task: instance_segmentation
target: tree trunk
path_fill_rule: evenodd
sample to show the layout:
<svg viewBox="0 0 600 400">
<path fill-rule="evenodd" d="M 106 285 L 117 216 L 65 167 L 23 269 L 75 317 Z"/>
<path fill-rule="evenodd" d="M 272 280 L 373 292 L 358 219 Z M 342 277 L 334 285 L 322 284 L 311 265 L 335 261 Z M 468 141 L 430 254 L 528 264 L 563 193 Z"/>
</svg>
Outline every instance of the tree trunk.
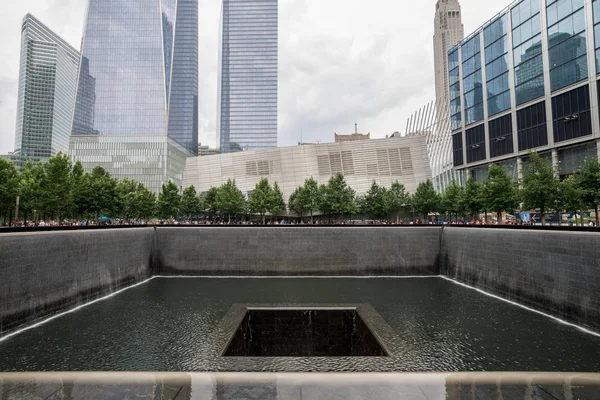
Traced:
<svg viewBox="0 0 600 400">
<path fill-rule="evenodd" d="M 546 215 L 544 211 L 540 210 L 541 214 L 542 227 L 543 226 L 547 225 L 546 224 Z"/>
<path fill-rule="evenodd" d="M 498 225 L 502 225 L 502 213 L 503 212 L 499 211 L 497 213 L 497 221 Z"/>
<path fill-rule="evenodd" d="M 599 205 L 595 204 L 595 212 L 596 226 L 599 226 L 600 223 L 599 218 L 600 216 L 598 210 L 598 206 Z"/>
<path fill-rule="evenodd" d="M 231 225 L 231 214 L 228 214 L 228 224 Z"/>
</svg>

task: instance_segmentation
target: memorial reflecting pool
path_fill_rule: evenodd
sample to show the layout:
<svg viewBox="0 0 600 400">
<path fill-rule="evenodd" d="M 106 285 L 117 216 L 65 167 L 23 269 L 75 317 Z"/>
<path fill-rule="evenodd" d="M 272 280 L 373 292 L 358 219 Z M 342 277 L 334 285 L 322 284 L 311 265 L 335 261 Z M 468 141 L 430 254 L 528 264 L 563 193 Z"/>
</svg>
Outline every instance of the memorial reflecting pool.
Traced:
<svg viewBox="0 0 600 400">
<path fill-rule="evenodd" d="M 399 279 L 391 278 L 322 279 L 310 278 L 158 278 L 14 336 L 0 342 L 0 371 L 321 371 L 559 371 L 600 372 L 600 338 L 549 318 L 436 277 Z M 386 356 L 366 357 L 223 357 L 225 336 L 236 331 L 235 319 L 227 320 L 235 305 L 268 305 L 272 307 L 303 307 L 310 305 L 340 307 L 362 305 L 366 323 L 390 353 Z"/>
</svg>

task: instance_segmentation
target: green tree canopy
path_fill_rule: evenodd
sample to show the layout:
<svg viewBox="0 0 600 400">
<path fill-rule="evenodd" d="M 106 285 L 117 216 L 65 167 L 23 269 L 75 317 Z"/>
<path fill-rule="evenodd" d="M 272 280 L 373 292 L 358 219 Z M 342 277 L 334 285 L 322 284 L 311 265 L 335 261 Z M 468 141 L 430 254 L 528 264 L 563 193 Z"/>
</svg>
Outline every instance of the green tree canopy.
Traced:
<svg viewBox="0 0 600 400">
<path fill-rule="evenodd" d="M 450 219 L 452 219 L 452 214 L 457 216 L 464 214 L 464 203 L 463 199 L 465 195 L 465 190 L 462 186 L 458 185 L 456 181 L 453 180 L 451 184 L 447 186 L 441 198 L 441 207 L 444 211 L 446 213 L 450 215 Z"/>
<path fill-rule="evenodd" d="M 464 195 L 462 198 L 462 208 L 473 218 L 477 219 L 478 214 L 484 209 L 482 189 L 482 185 L 476 181 L 472 176 L 467 180 L 464 191 Z"/>
<path fill-rule="evenodd" d="M 18 191 L 21 198 L 20 199 L 21 206 L 25 212 L 29 212 L 33 217 L 34 219 L 44 214 L 44 210 L 45 206 L 43 196 L 43 189 L 45 178 L 45 169 L 42 163 L 40 162 L 34 164 L 30 159 L 23 165 L 23 170 L 19 176 L 19 180 Z"/>
<path fill-rule="evenodd" d="M 386 200 L 388 211 L 393 214 L 396 218 L 396 223 L 400 222 L 399 221 L 399 213 L 405 209 L 410 203 L 410 194 L 406 191 L 405 186 L 397 181 L 392 183 L 390 188 L 386 194 Z"/>
<path fill-rule="evenodd" d="M 218 205 L 218 194 L 219 188 L 215 187 L 211 187 L 201 198 L 201 202 L 202 210 L 209 213 L 213 214 L 217 214 L 219 212 Z"/>
<path fill-rule="evenodd" d="M 217 194 L 217 210 L 224 215 L 228 215 L 228 220 L 231 224 L 231 216 L 239 214 L 245 210 L 246 202 L 243 194 L 236 185 L 235 180 L 230 179 L 219 188 Z"/>
<path fill-rule="evenodd" d="M 104 215 L 108 215 L 113 216 L 115 212 L 115 207 L 117 195 L 116 192 L 117 182 L 103 167 L 95 167 L 90 175 L 89 183 L 90 187 L 85 190 L 90 196 L 88 212 L 98 218 Z"/>
<path fill-rule="evenodd" d="M 44 182 L 42 186 L 42 194 L 47 214 L 60 220 L 72 212 L 73 202 L 70 177 L 72 168 L 72 163 L 67 155 L 59 152 L 57 155 L 49 159 L 45 169 L 46 173 Z"/>
<path fill-rule="evenodd" d="M 583 194 L 578 184 L 576 177 L 573 175 L 559 183 L 559 202 L 565 211 L 574 214 L 581 213 L 586 206 L 583 200 Z M 581 223 L 583 224 L 583 219 L 581 219 Z"/>
<path fill-rule="evenodd" d="M 159 193 L 157 206 L 158 216 L 163 219 L 178 218 L 180 213 L 181 201 L 181 197 L 179 193 L 179 189 L 173 182 L 169 181 L 168 184 L 163 184 L 161 192 Z"/>
<path fill-rule="evenodd" d="M 286 204 L 284 199 L 283 194 L 277 182 L 274 182 L 272 190 L 270 196 L 269 208 L 269 212 L 275 217 L 286 210 Z"/>
<path fill-rule="evenodd" d="M 412 197 L 412 202 L 415 210 L 423 215 L 424 220 L 427 221 L 429 213 L 437 211 L 440 203 L 440 199 L 433 186 L 433 184 L 429 178 L 427 181 L 419 184 L 416 191 Z"/>
<path fill-rule="evenodd" d="M 194 186 L 192 185 L 185 189 L 183 192 L 181 200 L 181 212 L 188 220 L 194 216 L 198 215 L 201 211 L 201 201 Z"/>
<path fill-rule="evenodd" d="M 272 192 L 273 190 L 267 178 L 262 177 L 259 181 L 255 186 L 252 192 L 248 201 L 248 206 L 251 213 L 260 215 L 262 220 L 263 224 L 265 223 L 265 214 L 269 211 L 272 199 Z"/>
<path fill-rule="evenodd" d="M 598 204 L 600 204 L 600 164 L 595 159 L 586 159 L 584 165 L 578 169 L 575 180 L 576 185 L 580 192 L 582 201 L 586 209 L 594 209 L 596 220 L 596 226 L 600 225 L 598 209 Z"/>
<path fill-rule="evenodd" d="M 378 219 L 386 218 L 389 214 L 388 201 L 388 192 L 385 187 L 379 186 L 374 180 L 372 185 L 360 202 L 360 207 L 359 211 L 363 214 Z"/>
<path fill-rule="evenodd" d="M 15 165 L 11 161 L 4 159 L 0 159 L 0 217 L 7 217 L 14 208 L 16 204 L 16 198 L 19 188 L 19 177 Z"/>
<path fill-rule="evenodd" d="M 502 167 L 493 163 L 489 166 L 488 176 L 482 187 L 482 196 L 484 200 L 484 205 L 486 209 L 496 213 L 498 223 L 502 223 L 502 212 L 514 209 L 516 198 L 516 191 L 515 187 L 512 183 L 510 177 Z"/>
<path fill-rule="evenodd" d="M 544 158 L 540 157 L 537 152 L 531 152 L 529 161 L 525 166 L 525 172 L 522 183 L 521 194 L 525 209 L 539 209 L 542 220 L 542 226 L 546 223 L 545 215 L 548 210 L 552 210 L 556 208 L 559 194 L 559 182 L 554 176 L 552 169 Z"/>
<path fill-rule="evenodd" d="M 116 207 L 115 214 L 126 220 L 134 217 L 136 213 L 136 195 L 138 186 L 138 182 L 125 178 L 117 183 L 116 192 Z"/>
<path fill-rule="evenodd" d="M 355 199 L 356 195 L 354 190 L 348 186 L 343 175 L 338 173 L 331 178 L 326 186 L 322 186 L 320 190 L 322 198 L 321 199 L 321 211 L 326 214 L 331 214 L 344 217 L 344 215 L 353 214 L 356 212 L 356 204 Z"/>
</svg>

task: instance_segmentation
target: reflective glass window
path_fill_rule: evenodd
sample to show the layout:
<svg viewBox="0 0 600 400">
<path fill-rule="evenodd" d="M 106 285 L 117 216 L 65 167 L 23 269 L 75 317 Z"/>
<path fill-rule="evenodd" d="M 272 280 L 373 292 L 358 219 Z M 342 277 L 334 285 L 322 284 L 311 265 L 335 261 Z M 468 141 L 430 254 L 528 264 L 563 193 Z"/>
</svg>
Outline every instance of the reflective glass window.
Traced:
<svg viewBox="0 0 600 400">
<path fill-rule="evenodd" d="M 544 95 L 543 63 L 541 52 L 541 27 L 539 11 L 539 0 L 524 0 L 511 10 L 513 26 L 513 54 L 515 70 L 515 82 L 516 98 L 517 106 Z"/>
<path fill-rule="evenodd" d="M 551 85 L 553 91 L 560 89 L 587 78 L 588 77 L 586 40 L 585 29 L 585 17 L 584 10 L 581 3 L 577 0 L 559 0 L 547 6 L 554 9 L 560 19 L 548 28 L 549 53 Z"/>
<path fill-rule="evenodd" d="M 512 23 L 513 27 L 519 25 L 530 18 L 534 15 L 538 14 L 540 10 L 540 4 L 539 0 L 523 0 L 518 4 L 511 9 Z"/>
<path fill-rule="evenodd" d="M 219 130 L 221 151 L 226 152 L 240 151 L 245 149 L 254 150 L 277 146 L 278 72 L 278 0 L 225 0 L 223 3 L 221 45 L 219 50 L 221 70 L 221 78 L 219 82 L 220 106 L 220 123 Z"/>
<path fill-rule="evenodd" d="M 448 67 L 449 71 L 453 70 L 454 68 L 458 67 L 459 63 L 458 53 L 458 49 L 453 50 L 448 56 Z"/>
<path fill-rule="evenodd" d="M 594 36 L 596 52 L 596 74 L 600 73 L 600 0 L 593 0 L 593 8 L 594 30 Z"/>
<path fill-rule="evenodd" d="M 506 34 L 506 15 L 502 16 L 493 22 L 484 29 L 484 38 L 485 46 L 487 47 Z"/>
<path fill-rule="evenodd" d="M 449 76 L 450 85 L 453 85 L 460 81 L 460 77 L 459 68 L 455 68 L 454 70 L 450 71 Z"/>
<path fill-rule="evenodd" d="M 488 114 L 491 116 L 507 110 L 511 107 L 510 91 L 506 91 L 496 96 L 490 97 L 488 100 Z"/>
<path fill-rule="evenodd" d="M 508 71 L 508 55 L 506 54 L 497 59 L 486 66 L 486 78 L 488 81 L 495 78 L 500 75 Z"/>
<path fill-rule="evenodd" d="M 505 36 L 492 44 L 485 49 L 485 56 L 486 64 L 494 60 L 504 54 L 508 51 L 507 40 Z"/>
<path fill-rule="evenodd" d="M 462 60 L 467 60 L 472 57 L 476 54 L 480 52 L 480 42 L 479 33 L 473 37 L 466 42 L 461 46 L 462 56 Z"/>
<path fill-rule="evenodd" d="M 473 123 L 479 121 L 483 120 L 484 116 L 483 103 L 480 103 L 470 108 L 466 109 L 465 110 L 465 125 L 468 125 Z M 478 96 L 482 98 L 481 94 Z M 478 90 L 481 91 L 481 89 Z"/>
<path fill-rule="evenodd" d="M 464 89 L 465 93 L 470 91 L 476 88 L 477 87 L 481 87 L 482 83 L 482 80 L 481 69 L 473 74 L 464 79 L 463 84 L 464 82 Z"/>
</svg>

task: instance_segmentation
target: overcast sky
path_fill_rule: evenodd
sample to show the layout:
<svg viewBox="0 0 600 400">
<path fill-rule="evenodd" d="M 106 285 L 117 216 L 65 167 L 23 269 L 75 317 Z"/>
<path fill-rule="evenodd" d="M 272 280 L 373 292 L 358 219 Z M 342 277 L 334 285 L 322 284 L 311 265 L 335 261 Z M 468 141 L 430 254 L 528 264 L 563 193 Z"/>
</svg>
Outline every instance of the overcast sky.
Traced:
<svg viewBox="0 0 600 400">
<path fill-rule="evenodd" d="M 279 146 L 292 145 L 298 143 L 302 130 L 304 142 L 332 142 L 334 133 L 352 133 L 355 121 L 363 133 L 371 132 L 373 137 L 384 137 L 396 131 L 404 132 L 407 118 L 417 109 L 434 98 L 433 48 L 432 43 L 435 0 L 280 0 L 279 109 Z M 20 48 L 20 29 L 23 16 L 29 11 L 76 48 L 80 47 L 87 0 L 3 0 L 0 22 L 0 155 L 14 150 L 14 143 Z M 217 66 L 217 47 L 220 10 L 220 0 L 200 0 L 200 141 L 215 147 L 216 142 Z M 472 32 L 508 5 L 510 0 L 461 0 L 466 36 Z"/>
</svg>

